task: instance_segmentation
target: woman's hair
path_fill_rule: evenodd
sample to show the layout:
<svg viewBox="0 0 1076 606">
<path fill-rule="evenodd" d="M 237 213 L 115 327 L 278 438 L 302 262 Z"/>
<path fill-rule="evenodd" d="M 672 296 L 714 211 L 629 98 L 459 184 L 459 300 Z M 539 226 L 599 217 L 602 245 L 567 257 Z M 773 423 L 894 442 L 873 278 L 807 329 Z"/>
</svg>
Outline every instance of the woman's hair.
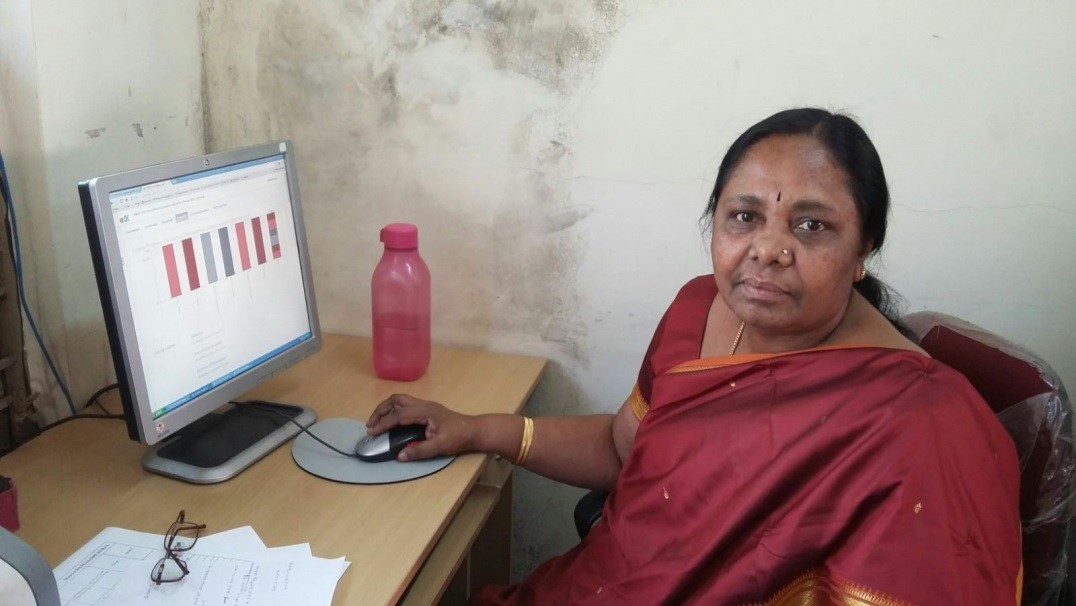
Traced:
<svg viewBox="0 0 1076 606">
<path fill-rule="evenodd" d="M 734 141 L 721 162 L 714 188 L 705 211 L 704 218 L 712 217 L 719 198 L 729 178 L 751 147 L 767 137 L 778 135 L 808 135 L 822 143 L 832 157 L 846 173 L 850 191 L 856 204 L 863 236 L 873 242 L 871 253 L 880 249 L 885 239 L 889 206 L 889 192 L 880 158 L 872 142 L 862 128 L 850 117 L 816 108 L 799 108 L 779 112 L 750 127 Z M 898 321 L 897 298 L 886 285 L 869 273 L 865 278 L 854 283 L 855 288 L 893 323 L 902 329 Z"/>
</svg>

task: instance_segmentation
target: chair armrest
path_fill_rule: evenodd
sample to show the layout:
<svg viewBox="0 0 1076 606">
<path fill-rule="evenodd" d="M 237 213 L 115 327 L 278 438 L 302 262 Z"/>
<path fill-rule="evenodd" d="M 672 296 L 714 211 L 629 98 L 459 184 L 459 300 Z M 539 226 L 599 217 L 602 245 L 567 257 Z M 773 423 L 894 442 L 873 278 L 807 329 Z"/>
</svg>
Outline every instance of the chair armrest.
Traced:
<svg viewBox="0 0 1076 606">
<path fill-rule="evenodd" d="M 609 493 L 604 491 L 590 491 L 578 501 L 574 511 L 574 518 L 577 531 L 581 540 L 597 522 L 601 518 L 605 502 Z"/>
</svg>

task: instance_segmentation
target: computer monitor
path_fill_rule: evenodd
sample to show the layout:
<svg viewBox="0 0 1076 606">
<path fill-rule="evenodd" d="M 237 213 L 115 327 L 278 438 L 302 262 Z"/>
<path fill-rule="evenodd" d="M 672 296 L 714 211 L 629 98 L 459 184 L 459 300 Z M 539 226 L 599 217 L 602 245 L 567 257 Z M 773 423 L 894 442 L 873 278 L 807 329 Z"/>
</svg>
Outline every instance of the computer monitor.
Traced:
<svg viewBox="0 0 1076 606">
<path fill-rule="evenodd" d="M 142 462 L 151 471 L 198 483 L 218 482 L 232 477 L 300 431 L 288 418 L 308 427 L 316 417 L 308 407 L 293 405 L 228 405 L 234 398 L 319 349 L 321 340 L 301 210 L 292 143 L 284 141 L 196 157 L 95 178 L 78 185 L 129 437 L 153 447 Z"/>
</svg>

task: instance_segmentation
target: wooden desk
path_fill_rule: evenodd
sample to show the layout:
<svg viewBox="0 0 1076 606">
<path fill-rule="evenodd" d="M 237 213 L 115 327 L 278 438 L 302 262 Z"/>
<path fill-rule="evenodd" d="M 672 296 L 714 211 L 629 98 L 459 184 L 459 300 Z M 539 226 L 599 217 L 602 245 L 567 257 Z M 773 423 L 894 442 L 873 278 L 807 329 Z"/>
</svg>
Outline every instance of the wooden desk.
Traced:
<svg viewBox="0 0 1076 606">
<path fill-rule="evenodd" d="M 54 567 L 108 525 L 163 535 L 179 510 L 185 508 L 189 520 L 206 523 L 210 533 L 250 524 L 269 546 L 309 542 L 318 557 L 344 557 L 352 563 L 337 587 L 333 604 L 396 604 L 436 547 L 432 562 L 460 562 L 452 544 L 469 549 L 468 530 L 454 528 L 444 537 L 452 546 L 436 546 L 458 514 L 467 513 L 470 528 L 485 522 L 481 508 L 498 494 L 475 484 L 491 457 L 477 454 L 462 455 L 443 471 L 414 481 L 382 486 L 347 485 L 319 479 L 301 470 L 292 462 L 289 442 L 231 480 L 215 485 L 193 485 L 145 472 L 140 463 L 144 447 L 128 438 L 122 420 L 77 420 L 48 431 L 0 460 L 0 474 L 14 478 L 18 491 L 21 527 L 18 535 L 36 547 Z M 435 347 L 428 373 L 413 384 L 381 381 L 373 377 L 369 339 L 325 335 L 323 350 L 250 392 L 247 397 L 306 404 L 316 410 L 320 419 L 343 416 L 365 420 L 378 402 L 397 391 L 436 400 L 464 413 L 519 412 L 546 366 L 543 359 Z M 440 595 L 452 567 L 415 582 L 427 586 L 426 595 Z M 473 490 L 481 499 L 468 500 Z"/>
</svg>

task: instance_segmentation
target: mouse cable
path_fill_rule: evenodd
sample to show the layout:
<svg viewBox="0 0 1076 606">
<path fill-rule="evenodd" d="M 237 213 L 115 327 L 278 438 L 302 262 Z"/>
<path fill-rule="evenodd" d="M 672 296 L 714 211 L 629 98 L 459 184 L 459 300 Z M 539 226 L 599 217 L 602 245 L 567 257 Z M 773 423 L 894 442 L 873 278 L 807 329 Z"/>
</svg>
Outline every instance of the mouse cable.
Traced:
<svg viewBox="0 0 1076 606">
<path fill-rule="evenodd" d="M 302 431 L 321 444 L 335 452 L 344 456 L 358 459 L 357 454 L 343 451 L 326 442 L 289 416 L 271 407 L 263 406 L 258 402 L 251 401 L 247 402 L 231 401 L 232 404 L 253 407 L 260 410 L 272 412 L 296 425 Z"/>
</svg>

